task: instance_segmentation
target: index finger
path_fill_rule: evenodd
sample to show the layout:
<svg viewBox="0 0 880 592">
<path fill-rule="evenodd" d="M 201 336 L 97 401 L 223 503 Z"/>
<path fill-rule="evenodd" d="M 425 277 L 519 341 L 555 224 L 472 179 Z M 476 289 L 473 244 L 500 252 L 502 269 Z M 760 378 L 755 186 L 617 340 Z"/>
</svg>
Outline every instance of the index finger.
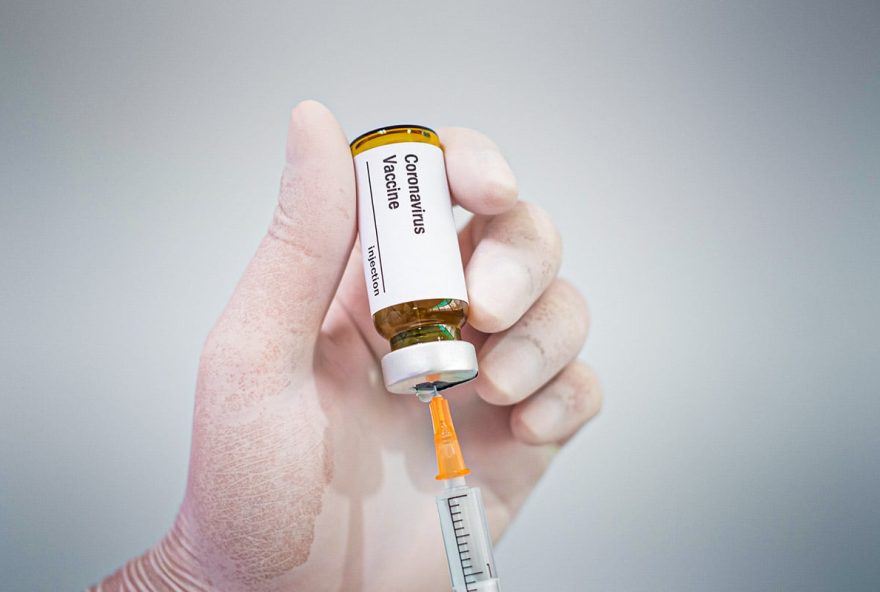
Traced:
<svg viewBox="0 0 880 592">
<path fill-rule="evenodd" d="M 511 168 L 495 143 L 483 134 L 472 129 L 452 127 L 439 129 L 438 134 L 444 149 L 447 174 L 451 194 L 456 203 L 475 214 L 488 215 L 497 215 L 510 209 L 516 204 L 518 192 L 516 180 Z"/>
</svg>

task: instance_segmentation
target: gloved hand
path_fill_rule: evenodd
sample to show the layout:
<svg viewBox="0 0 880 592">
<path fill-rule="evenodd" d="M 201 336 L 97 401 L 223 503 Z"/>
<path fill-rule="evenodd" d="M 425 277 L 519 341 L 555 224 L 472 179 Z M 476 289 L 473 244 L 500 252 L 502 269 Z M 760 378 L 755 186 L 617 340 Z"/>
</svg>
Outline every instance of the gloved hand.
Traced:
<svg viewBox="0 0 880 592">
<path fill-rule="evenodd" d="M 373 329 L 356 236 L 356 202 L 353 169 L 348 143 L 332 114 L 320 104 L 309 100 L 294 108 L 289 126 L 287 155 L 275 217 L 220 319 L 206 340 L 199 369 L 188 485 L 177 520 L 161 542 L 95 587 L 100 590 L 345 591 L 449 590 L 449 582 L 433 496 L 439 491 L 428 410 L 418 399 L 386 392 L 378 362 L 389 346 Z M 438 131 L 445 150 L 449 184 L 454 201 L 476 215 L 459 235 L 470 301 L 469 325 L 462 337 L 477 346 L 481 376 L 447 393 L 471 474 L 469 483 L 482 488 L 489 524 L 496 538 L 504 531 L 562 444 L 599 410 L 602 393 L 589 367 L 576 360 L 587 335 L 588 315 L 584 299 L 572 285 L 556 277 L 561 255 L 559 234 L 547 214 L 535 205 L 518 200 L 515 177 L 492 141 L 472 130 L 453 128 Z"/>
</svg>

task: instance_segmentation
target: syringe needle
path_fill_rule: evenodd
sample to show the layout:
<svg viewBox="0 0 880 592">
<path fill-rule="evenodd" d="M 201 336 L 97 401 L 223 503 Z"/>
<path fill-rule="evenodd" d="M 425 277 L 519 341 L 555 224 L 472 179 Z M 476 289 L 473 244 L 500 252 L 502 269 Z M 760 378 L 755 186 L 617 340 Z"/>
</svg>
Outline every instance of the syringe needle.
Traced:
<svg viewBox="0 0 880 592">
<path fill-rule="evenodd" d="M 491 537 L 479 488 L 466 486 L 464 476 L 471 472 L 465 465 L 451 416 L 448 401 L 437 393 L 430 401 L 430 409 L 433 423 L 434 437 L 438 468 L 436 479 L 444 481 L 445 490 L 436 497 L 453 592 L 499 592 L 500 585 L 493 557 Z"/>
<path fill-rule="evenodd" d="M 434 440 L 438 469 L 437 480 L 445 480 L 460 477 L 469 474 L 470 470 L 466 467 L 454 427 L 447 399 L 436 393 L 429 403 L 433 424 Z"/>
</svg>

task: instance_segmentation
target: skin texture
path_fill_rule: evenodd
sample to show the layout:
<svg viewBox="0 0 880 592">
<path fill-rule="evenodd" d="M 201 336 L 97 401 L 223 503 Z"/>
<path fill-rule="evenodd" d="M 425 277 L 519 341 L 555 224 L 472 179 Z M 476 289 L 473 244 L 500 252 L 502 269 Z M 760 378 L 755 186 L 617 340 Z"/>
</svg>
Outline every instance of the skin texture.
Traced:
<svg viewBox="0 0 880 592">
<path fill-rule="evenodd" d="M 449 590 L 449 583 L 433 497 L 438 490 L 428 410 L 418 399 L 386 393 L 377 361 L 390 347 L 372 328 L 356 235 L 356 203 L 352 162 L 346 138 L 326 107 L 308 100 L 293 109 L 278 205 L 268 232 L 204 346 L 199 372 L 187 493 L 175 523 L 164 540 L 91 589 L 95 590 L 354 591 Z M 500 536 L 547 467 L 555 451 L 600 410 L 601 392 L 594 373 L 576 358 L 586 338 L 589 323 L 586 302 L 573 286 L 556 278 L 561 256 L 560 238 L 551 220 L 539 207 L 518 200 L 515 177 L 494 143 L 476 131 L 454 128 L 441 130 L 453 200 L 476 215 L 460 235 L 472 315 L 463 336 L 477 346 L 481 370 L 478 380 L 450 391 L 448 396 L 473 483 L 482 488 L 493 536 Z"/>
</svg>

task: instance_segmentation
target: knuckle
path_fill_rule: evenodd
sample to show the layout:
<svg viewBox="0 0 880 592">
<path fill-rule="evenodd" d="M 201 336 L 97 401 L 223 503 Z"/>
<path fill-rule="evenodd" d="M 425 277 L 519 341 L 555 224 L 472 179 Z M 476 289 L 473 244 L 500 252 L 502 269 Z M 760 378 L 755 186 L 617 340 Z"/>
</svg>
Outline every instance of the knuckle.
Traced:
<svg viewBox="0 0 880 592">
<path fill-rule="evenodd" d="M 569 282 L 557 278 L 553 282 L 520 322 L 521 329 L 529 334 L 538 335 L 548 352 L 554 352 L 554 358 L 560 362 L 559 369 L 566 363 L 572 362 L 585 343 L 589 329 L 589 310 L 585 300 L 578 290 Z"/>
<path fill-rule="evenodd" d="M 279 184 L 277 203 L 269 230 L 271 235 L 300 249 L 306 249 L 310 256 L 316 256 L 321 250 L 322 235 L 303 233 L 303 229 L 307 229 L 320 223 L 322 214 L 332 209 L 333 219 L 341 225 L 350 226 L 354 233 L 355 202 L 353 180 L 343 175 L 329 175 L 328 171 L 321 169 L 321 163 L 308 162 L 300 158 L 296 165 L 287 162 L 283 168 Z M 311 236 L 311 243 L 304 240 L 300 236 Z"/>
<path fill-rule="evenodd" d="M 301 222 L 298 218 L 300 211 L 304 208 L 298 208 L 299 204 L 305 206 L 306 211 L 310 208 L 319 204 L 319 200 L 314 197 L 320 194 L 322 189 L 316 180 L 307 175 L 301 174 L 301 168 L 288 163 L 283 168 L 279 184 L 277 207 L 275 214 L 276 223 L 293 226 Z"/>
<path fill-rule="evenodd" d="M 517 257 L 524 259 L 532 284 L 540 293 L 558 273 L 562 252 L 562 243 L 560 234 L 548 213 L 541 207 L 533 203 L 520 201 L 510 210 L 491 219 L 484 229 L 484 237 L 495 243 L 508 247 L 516 251 Z"/>
<path fill-rule="evenodd" d="M 551 216 L 543 207 L 531 202 L 521 202 L 518 206 L 527 224 L 535 229 L 537 242 L 541 243 L 549 252 L 554 253 L 561 251 L 561 236 Z"/>
</svg>

